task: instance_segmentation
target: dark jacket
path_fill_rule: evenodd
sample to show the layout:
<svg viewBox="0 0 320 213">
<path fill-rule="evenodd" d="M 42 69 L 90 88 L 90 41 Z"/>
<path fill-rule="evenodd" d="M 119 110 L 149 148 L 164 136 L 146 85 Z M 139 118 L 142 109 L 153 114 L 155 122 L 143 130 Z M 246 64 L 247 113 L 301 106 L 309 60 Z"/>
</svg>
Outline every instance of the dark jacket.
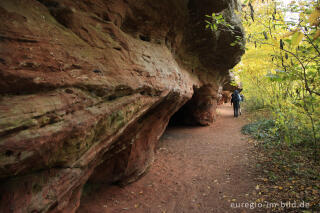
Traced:
<svg viewBox="0 0 320 213">
<path fill-rule="evenodd" d="M 240 96 L 238 90 L 235 90 L 233 94 L 230 96 L 232 97 L 231 100 L 231 104 L 239 104 L 240 100 Z"/>
</svg>

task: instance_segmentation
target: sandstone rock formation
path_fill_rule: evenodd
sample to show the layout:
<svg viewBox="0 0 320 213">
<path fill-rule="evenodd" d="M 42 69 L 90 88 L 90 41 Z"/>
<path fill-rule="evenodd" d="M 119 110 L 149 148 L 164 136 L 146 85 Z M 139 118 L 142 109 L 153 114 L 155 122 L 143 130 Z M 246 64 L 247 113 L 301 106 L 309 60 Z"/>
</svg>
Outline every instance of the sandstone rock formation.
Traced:
<svg viewBox="0 0 320 213">
<path fill-rule="evenodd" d="M 236 28 L 236 35 L 243 35 L 240 23 L 234 12 L 238 7 L 236 0 L 86 0 L 82 1 L 60 0 L 1 0 L 0 5 L 0 178 L 0 212 L 74 212 L 79 205 L 82 189 L 86 182 L 119 183 L 125 184 L 135 180 L 146 171 L 153 161 L 154 149 L 159 138 L 165 130 L 171 116 L 182 107 L 183 115 L 181 121 L 187 120 L 192 123 L 203 125 L 209 125 L 214 119 L 218 96 L 229 74 L 228 70 L 239 61 L 243 51 L 239 45 L 234 47 L 229 45 L 235 38 L 231 33 L 220 31 L 213 33 L 204 29 L 204 15 L 214 12 L 223 12 L 226 19 Z"/>
</svg>

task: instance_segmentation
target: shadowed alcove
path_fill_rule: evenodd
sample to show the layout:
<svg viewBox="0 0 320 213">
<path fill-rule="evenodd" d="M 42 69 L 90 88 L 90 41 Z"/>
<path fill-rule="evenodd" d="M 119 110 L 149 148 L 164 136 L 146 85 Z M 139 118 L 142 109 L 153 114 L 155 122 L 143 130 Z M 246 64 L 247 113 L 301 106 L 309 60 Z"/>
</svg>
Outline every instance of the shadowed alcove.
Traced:
<svg viewBox="0 0 320 213">
<path fill-rule="evenodd" d="M 176 112 L 171 118 L 169 122 L 168 126 L 179 126 L 183 125 L 198 126 L 196 125 L 204 126 L 208 125 L 213 122 L 215 115 L 215 109 L 217 105 L 217 102 L 215 97 L 215 93 L 211 86 L 212 85 L 205 85 L 199 88 L 194 87 L 194 93 L 191 99 Z"/>
</svg>

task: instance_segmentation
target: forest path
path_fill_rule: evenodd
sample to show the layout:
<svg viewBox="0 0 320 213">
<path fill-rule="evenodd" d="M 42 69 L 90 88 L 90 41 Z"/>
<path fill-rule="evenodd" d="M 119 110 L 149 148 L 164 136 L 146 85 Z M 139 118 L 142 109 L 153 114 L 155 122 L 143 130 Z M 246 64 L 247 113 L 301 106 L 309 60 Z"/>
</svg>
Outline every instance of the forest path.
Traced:
<svg viewBox="0 0 320 213">
<path fill-rule="evenodd" d="M 256 184 L 250 154 L 252 146 L 248 141 L 247 137 L 241 134 L 241 127 L 246 124 L 246 119 L 241 116 L 237 118 L 233 118 L 233 111 L 231 105 L 221 105 L 218 109 L 219 117 L 213 125 L 206 127 L 169 127 L 163 135 L 155 156 L 155 161 L 146 175 L 134 183 L 122 188 L 118 186 L 104 187 L 83 198 L 78 212 L 103 213 L 101 212 L 116 213 L 126 212 L 135 213 L 179 213 L 183 212 L 202 213 L 250 212 L 248 208 L 231 208 L 231 203 L 238 204 L 244 202 L 250 202 L 250 197 L 255 191 Z"/>
</svg>

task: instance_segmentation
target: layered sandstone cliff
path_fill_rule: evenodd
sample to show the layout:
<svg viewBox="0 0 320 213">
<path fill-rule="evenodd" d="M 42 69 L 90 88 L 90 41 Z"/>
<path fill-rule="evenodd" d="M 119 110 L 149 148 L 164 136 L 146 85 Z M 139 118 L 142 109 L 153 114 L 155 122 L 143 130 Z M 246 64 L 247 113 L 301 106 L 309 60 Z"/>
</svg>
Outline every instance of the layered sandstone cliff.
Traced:
<svg viewBox="0 0 320 213">
<path fill-rule="evenodd" d="M 86 182 L 121 183 L 125 184 L 133 181 L 145 172 L 152 163 L 155 145 L 165 129 L 172 115 L 182 107 L 178 114 L 177 119 L 182 122 L 204 125 L 210 124 L 214 119 L 217 100 L 223 86 L 228 79 L 229 71 L 239 60 L 244 50 L 239 46 L 231 47 L 230 43 L 236 38 L 230 33 L 222 31 L 213 33 L 204 29 L 204 15 L 214 12 L 223 12 L 226 19 L 236 28 L 236 34 L 242 36 L 241 25 L 233 10 L 237 10 L 237 0 L 86 0 L 82 1 L 60 0 L 1 0 L 0 5 L 0 179 L 0 212 L 74 212 L 79 205 L 83 186 Z"/>
</svg>

